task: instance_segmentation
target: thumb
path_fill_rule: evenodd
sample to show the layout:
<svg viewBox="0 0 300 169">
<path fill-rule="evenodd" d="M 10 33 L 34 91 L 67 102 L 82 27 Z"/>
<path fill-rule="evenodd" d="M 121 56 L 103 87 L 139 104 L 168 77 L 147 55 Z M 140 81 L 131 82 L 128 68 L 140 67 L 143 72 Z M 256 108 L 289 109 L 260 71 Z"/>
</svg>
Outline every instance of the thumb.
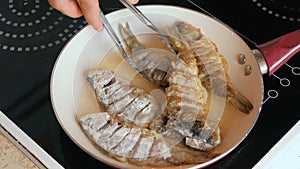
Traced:
<svg viewBox="0 0 300 169">
<path fill-rule="evenodd" d="M 135 4 L 139 2 L 139 0 L 128 0 L 131 4 Z"/>
</svg>

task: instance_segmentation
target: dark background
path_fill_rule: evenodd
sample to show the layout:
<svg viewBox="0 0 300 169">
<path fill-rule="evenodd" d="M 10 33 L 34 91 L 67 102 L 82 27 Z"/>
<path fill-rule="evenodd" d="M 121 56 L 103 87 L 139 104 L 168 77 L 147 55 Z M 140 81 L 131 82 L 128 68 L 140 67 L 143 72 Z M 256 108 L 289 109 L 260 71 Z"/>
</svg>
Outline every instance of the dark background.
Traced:
<svg viewBox="0 0 300 169">
<path fill-rule="evenodd" d="M 59 125 L 52 108 L 50 97 L 50 81 L 52 69 L 59 53 L 68 40 L 87 24 L 83 18 L 72 19 L 65 16 L 49 6 L 47 1 L 37 0 L 25 0 L 23 1 L 0 1 L 0 109 L 13 121 L 65 168 L 102 168 L 107 166 L 92 158 L 71 141 Z M 260 115 L 253 129 L 241 144 L 227 156 L 208 168 L 244 168 L 252 168 L 271 148 L 300 118 L 300 82 L 299 69 L 300 65 L 299 54 L 297 54 L 273 76 L 264 76 L 265 102 Z M 252 48 L 259 44 L 284 34 L 300 28 L 300 0 L 249 0 L 239 1 L 229 0 L 225 1 L 213 0 L 141 0 L 138 5 L 155 4 L 164 4 L 180 6 L 213 15 L 237 31 L 248 44 Z M 116 0 L 101 0 L 101 6 L 105 14 L 124 7 Z M 287 78 L 291 84 L 285 87 L 281 85 L 279 79 Z M 274 90 L 278 93 L 278 97 L 269 99 L 267 94 Z M 294 74 L 290 67 L 294 67 Z"/>
</svg>

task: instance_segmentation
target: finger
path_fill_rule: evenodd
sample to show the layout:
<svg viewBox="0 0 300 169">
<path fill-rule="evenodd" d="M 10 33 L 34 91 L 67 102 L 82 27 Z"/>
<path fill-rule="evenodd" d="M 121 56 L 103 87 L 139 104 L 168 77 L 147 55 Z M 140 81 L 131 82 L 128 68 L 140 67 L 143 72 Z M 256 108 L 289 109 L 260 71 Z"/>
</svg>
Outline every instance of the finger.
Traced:
<svg viewBox="0 0 300 169">
<path fill-rule="evenodd" d="M 81 10 L 79 6 L 75 0 L 48 0 L 49 4 L 54 8 L 66 15 L 73 18 L 77 18 L 81 16 L 82 16 L 82 14 Z"/>
<path fill-rule="evenodd" d="M 139 0 L 128 0 L 130 3 L 135 4 L 139 2 Z"/>
<path fill-rule="evenodd" d="M 99 4 L 98 0 L 77 0 L 78 3 L 80 7 L 84 17 L 88 24 L 89 24 L 94 27 L 97 31 L 101 31 L 103 29 L 103 25 L 101 20 L 100 17 L 100 11 Z"/>
</svg>

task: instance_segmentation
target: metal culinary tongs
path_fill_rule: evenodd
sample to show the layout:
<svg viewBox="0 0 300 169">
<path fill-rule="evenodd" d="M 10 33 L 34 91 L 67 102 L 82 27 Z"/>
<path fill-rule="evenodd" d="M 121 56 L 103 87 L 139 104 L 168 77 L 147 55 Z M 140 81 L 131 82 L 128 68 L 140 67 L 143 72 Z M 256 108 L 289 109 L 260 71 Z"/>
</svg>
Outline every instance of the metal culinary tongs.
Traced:
<svg viewBox="0 0 300 169">
<path fill-rule="evenodd" d="M 168 38 L 152 23 L 140 10 L 126 0 L 118 0 L 128 9 L 142 22 L 156 33 L 162 40 L 173 53 L 176 53 L 176 51 L 174 47 L 171 44 Z"/>
<path fill-rule="evenodd" d="M 152 50 L 148 52 L 155 54 L 155 52 L 159 52 L 158 55 L 162 52 L 166 55 L 164 56 L 174 57 L 175 49 L 171 44 L 171 43 L 167 37 L 147 18 L 141 11 L 131 4 L 126 0 L 119 0 L 122 4 L 128 8 L 133 14 L 147 26 L 155 32 L 167 46 L 170 50 L 172 52 L 165 51 L 159 50 L 161 51 Z M 109 35 L 115 43 L 117 48 L 121 54 L 126 60 L 130 65 L 133 68 L 140 73 L 143 77 L 147 79 L 151 79 L 148 74 L 143 73 L 143 72 L 134 62 L 131 58 L 126 52 L 121 42 L 116 33 L 113 29 L 106 17 L 103 13 L 101 9 L 100 11 L 100 16 L 102 20 L 104 27 L 108 33 Z"/>
<path fill-rule="evenodd" d="M 170 41 L 169 40 L 146 16 L 137 8 L 126 0 L 118 0 L 127 8 L 141 21 L 147 26 L 155 32 L 167 46 L 171 51 L 171 52 L 176 53 L 176 49 L 172 46 Z M 105 16 L 102 11 L 101 9 L 100 12 L 100 16 L 102 20 L 104 27 L 108 33 L 111 38 L 112 38 L 123 57 L 128 60 L 130 64 L 133 64 L 131 60 L 128 56 L 121 42 L 116 33 L 113 29 Z M 136 66 L 133 67 L 136 68 Z"/>
<path fill-rule="evenodd" d="M 149 19 L 137 8 L 126 0 L 118 0 L 128 9 L 142 22 L 156 33 L 162 40 L 173 53 L 176 53 L 176 51 L 174 47 L 171 44 L 169 40 Z M 123 48 L 123 47 L 120 42 L 120 41 L 115 32 L 112 28 L 110 24 L 105 16 L 101 10 L 100 12 L 100 16 L 103 21 L 104 26 L 107 31 L 118 47 L 119 48 Z M 123 50 L 120 51 L 123 56 Z"/>
<path fill-rule="evenodd" d="M 111 26 L 107 19 L 101 9 L 100 12 L 100 16 L 102 20 L 104 27 L 107 31 L 109 35 L 115 43 L 116 46 L 120 53 L 135 70 L 139 71 L 138 67 L 135 64 L 132 60 L 127 54 L 122 44 L 120 39 L 118 37 L 116 33 Z"/>
</svg>

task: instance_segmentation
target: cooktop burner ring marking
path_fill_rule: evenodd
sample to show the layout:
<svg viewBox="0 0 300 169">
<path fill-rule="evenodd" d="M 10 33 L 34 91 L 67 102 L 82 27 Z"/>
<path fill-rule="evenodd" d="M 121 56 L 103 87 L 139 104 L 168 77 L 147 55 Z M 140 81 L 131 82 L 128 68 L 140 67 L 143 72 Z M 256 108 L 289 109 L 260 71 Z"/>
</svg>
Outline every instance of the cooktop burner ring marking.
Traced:
<svg viewBox="0 0 300 169">
<path fill-rule="evenodd" d="M 261 1 L 259 0 L 252 0 L 252 2 L 256 4 L 256 6 L 260 8 L 261 10 L 265 11 L 269 14 L 281 19 L 286 20 L 293 22 L 300 22 L 300 18 L 297 17 L 287 16 L 274 11 L 275 10 L 272 10 L 267 7 L 258 1 Z M 299 8 L 300 10 L 300 7 Z"/>
<path fill-rule="evenodd" d="M 277 78 L 279 81 L 281 86 L 286 87 L 290 86 L 290 80 L 286 78 L 280 78 L 279 76 L 275 75 L 275 73 L 272 75 Z"/>
<path fill-rule="evenodd" d="M 14 1 L 13 0 L 9 0 L 8 2 L 9 4 L 8 6 L 12 13 L 14 13 L 18 16 L 30 16 L 28 15 L 33 14 L 37 12 L 37 11 L 40 7 L 40 2 L 39 0 L 35 0 L 34 8 L 29 11 L 31 12 L 26 11 L 24 12 L 18 11 L 14 4 Z M 29 1 L 28 0 L 24 0 L 23 2 L 23 6 L 27 6 L 29 3 Z"/>
<path fill-rule="evenodd" d="M 42 50 L 48 48 L 50 48 L 56 45 L 60 45 L 62 43 L 67 41 L 82 28 L 84 27 L 82 26 L 86 25 L 86 22 L 84 21 L 79 25 L 78 25 L 76 29 L 72 30 L 78 22 L 78 20 L 76 19 L 74 19 L 71 24 L 69 24 L 67 28 L 64 29 L 56 35 L 61 39 L 57 39 L 51 42 L 47 42 L 43 44 L 32 46 L 19 47 L 15 46 L 3 45 L 0 43 L 0 49 L 12 51 L 12 52 L 15 51 L 19 52 L 26 51 L 26 52 L 31 51 L 36 51 L 40 49 Z M 4 32 L 0 30 L 0 36 L 5 36 L 3 37 L 9 38 L 18 39 L 16 38 L 24 39 L 26 35 L 28 37 L 39 36 L 39 35 L 47 33 L 49 31 L 46 29 L 41 30 L 43 31 L 37 31 L 33 33 L 24 34 L 20 34 L 18 35 L 14 33 Z M 48 28 L 50 30 L 54 28 L 54 26 L 53 25 L 49 25 Z M 58 25 L 59 23 L 57 20 L 54 24 L 54 25 Z"/>
<path fill-rule="evenodd" d="M 83 27 L 87 23 L 82 19 L 70 19 L 66 17 L 60 13 L 54 13 L 54 9 L 49 4 L 45 2 L 46 7 L 42 5 L 40 0 L 31 1 L 27 0 L 20 1 L 17 5 L 15 0 L 9 0 L 7 7 L 11 12 L 8 16 L 0 10 L 0 22 L 1 22 L 8 26 L 8 28 L 2 29 L 0 31 L 0 35 L 5 39 L 20 40 L 20 42 L 14 44 L 20 44 L 18 45 L 14 45 L 7 43 L 0 43 L 0 49 L 12 52 L 33 51 L 41 50 L 49 48 L 63 44 L 67 41 Z M 14 32 L 10 27 L 18 28 L 22 31 Z M 15 15 L 16 21 L 9 19 L 10 15 Z M 37 40 L 44 35 L 47 40 L 43 41 Z M 60 26 L 57 32 L 54 30 L 56 26 Z M 28 27 L 32 28 L 31 32 L 26 31 Z M 31 11 L 32 16 L 25 12 L 24 13 L 25 9 L 27 12 Z M 50 33 L 52 38 L 47 38 Z M 27 44 L 27 41 L 32 41 L 32 43 Z M 17 10 L 20 5 L 20 11 Z M 23 4 L 25 8 L 21 8 Z M 31 19 L 27 17 L 35 18 L 31 20 Z M 22 29 L 27 28 L 23 32 Z M 67 18 L 64 22 L 64 17 Z M 17 19 L 24 17 L 24 19 Z M 48 22 L 48 20 L 51 16 L 51 18 Z M 27 20 L 26 22 L 23 20 Z"/>
<path fill-rule="evenodd" d="M 275 12 L 275 11 L 270 9 L 258 1 L 261 1 L 259 0 L 252 0 L 252 2 L 256 4 L 256 6 L 260 8 L 262 11 L 266 11 L 269 14 L 281 19 L 286 20 L 293 22 L 300 22 L 300 18 L 291 16 L 284 15 L 279 13 L 280 12 Z M 300 10 L 300 7 L 299 8 Z"/>
<path fill-rule="evenodd" d="M 298 76 L 299 74 L 300 76 L 300 67 L 295 66 L 295 67 L 292 66 L 286 63 L 284 64 L 289 67 L 294 75 Z"/>
<path fill-rule="evenodd" d="M 272 89 L 268 90 L 267 94 L 268 96 L 263 102 L 262 104 L 265 104 L 269 99 L 273 99 L 277 98 L 279 94 L 278 93 L 276 90 Z"/>
<path fill-rule="evenodd" d="M 3 16 L 1 12 L 0 13 L 0 21 L 1 21 L 7 24 L 7 25 L 11 25 L 12 23 L 12 26 L 17 27 L 24 27 L 28 26 L 30 27 L 35 25 L 33 24 L 40 24 L 42 19 L 43 21 L 47 19 L 51 14 L 53 10 L 52 6 L 51 8 L 50 6 L 47 11 L 46 10 L 45 14 L 40 17 L 40 19 L 37 19 L 33 21 L 25 22 L 27 23 L 21 22 L 21 23 L 10 21 L 12 20 L 9 20 Z"/>
<path fill-rule="evenodd" d="M 50 24 L 50 25 L 47 26 L 47 28 L 43 28 L 41 31 L 37 31 L 30 33 L 24 34 L 22 33 L 18 35 L 14 33 L 12 34 L 8 33 L 4 34 L 4 37 L 9 38 L 14 38 L 14 39 L 18 38 L 22 39 L 26 37 L 40 36 L 41 35 L 46 33 L 54 28 L 54 26 Z M 63 20 L 63 16 L 62 18 L 61 16 L 57 18 L 58 21 L 54 22 L 56 24 L 54 25 L 58 25 L 61 22 L 58 22 Z M 38 19 L 34 21 L 36 22 L 35 23 L 39 24 L 40 22 L 40 20 Z M 25 24 L 24 26 L 20 25 L 21 27 L 25 27 Z M 0 34 L 1 36 L 1 32 L 0 30 Z"/>
</svg>

